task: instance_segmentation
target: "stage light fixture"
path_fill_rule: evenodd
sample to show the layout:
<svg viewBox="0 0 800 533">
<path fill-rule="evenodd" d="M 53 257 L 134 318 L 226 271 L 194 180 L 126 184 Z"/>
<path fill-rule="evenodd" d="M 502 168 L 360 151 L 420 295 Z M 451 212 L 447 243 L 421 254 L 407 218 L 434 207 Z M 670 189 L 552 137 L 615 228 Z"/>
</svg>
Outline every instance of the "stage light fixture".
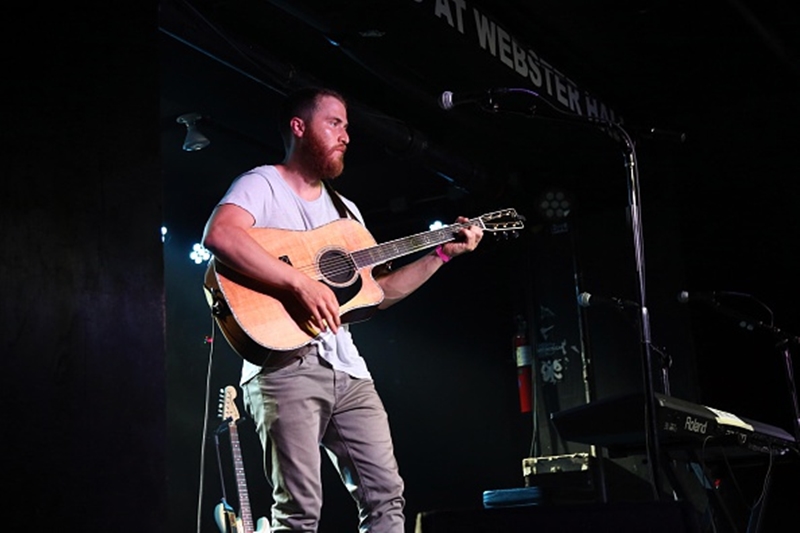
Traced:
<svg viewBox="0 0 800 533">
<path fill-rule="evenodd" d="M 182 146 L 184 151 L 198 151 L 203 149 L 210 144 L 210 140 L 200 132 L 197 126 L 197 122 L 202 119 L 202 115 L 195 113 L 189 113 L 181 115 L 177 118 L 177 122 L 185 125 L 187 129 L 186 137 Z"/>
<path fill-rule="evenodd" d="M 565 219 L 570 215 L 574 207 L 574 202 L 569 194 L 565 191 L 557 189 L 550 189 L 542 193 L 537 199 L 536 204 L 539 214 L 545 219 L 549 221 L 556 221 Z"/>
<path fill-rule="evenodd" d="M 211 259 L 211 252 L 201 244 L 197 243 L 193 245 L 192 250 L 189 255 L 191 260 L 196 264 L 201 264 Z"/>
</svg>

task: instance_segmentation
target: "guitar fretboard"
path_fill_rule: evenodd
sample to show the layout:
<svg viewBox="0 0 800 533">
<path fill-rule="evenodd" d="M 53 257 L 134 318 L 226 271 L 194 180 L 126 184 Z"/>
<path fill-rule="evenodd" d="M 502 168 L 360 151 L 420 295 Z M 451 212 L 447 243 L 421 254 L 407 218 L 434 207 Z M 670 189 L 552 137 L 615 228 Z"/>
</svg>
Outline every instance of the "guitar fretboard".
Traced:
<svg viewBox="0 0 800 533">
<path fill-rule="evenodd" d="M 238 428 L 234 421 L 229 424 L 229 432 L 237 487 L 239 499 L 240 515 L 243 526 L 244 533 L 254 533 L 254 525 L 250 508 L 249 498 L 240 444 L 238 434 Z"/>
<path fill-rule="evenodd" d="M 361 250 L 355 251 L 350 254 L 353 261 L 358 269 L 378 265 L 419 251 L 452 241 L 460 229 L 473 225 L 482 225 L 481 218 L 476 218 L 464 223 L 456 224 L 394 240 L 375 246 Z"/>
</svg>

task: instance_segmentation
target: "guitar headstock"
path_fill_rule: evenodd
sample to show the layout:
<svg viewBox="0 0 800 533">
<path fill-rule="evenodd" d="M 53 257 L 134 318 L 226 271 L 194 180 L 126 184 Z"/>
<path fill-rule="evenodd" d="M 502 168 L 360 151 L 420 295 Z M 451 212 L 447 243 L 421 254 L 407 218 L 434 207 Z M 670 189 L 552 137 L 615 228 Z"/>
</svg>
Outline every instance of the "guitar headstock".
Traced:
<svg viewBox="0 0 800 533">
<path fill-rule="evenodd" d="M 240 417 L 235 401 L 237 394 L 236 388 L 229 385 L 220 391 L 220 403 L 218 409 L 220 418 L 229 422 L 230 423 L 235 423 Z"/>
<path fill-rule="evenodd" d="M 511 208 L 504 209 L 482 215 L 479 219 L 481 226 L 485 232 L 495 233 L 504 237 L 517 237 L 518 231 L 524 228 L 524 223 L 525 217 L 517 213 L 515 209 Z"/>
</svg>

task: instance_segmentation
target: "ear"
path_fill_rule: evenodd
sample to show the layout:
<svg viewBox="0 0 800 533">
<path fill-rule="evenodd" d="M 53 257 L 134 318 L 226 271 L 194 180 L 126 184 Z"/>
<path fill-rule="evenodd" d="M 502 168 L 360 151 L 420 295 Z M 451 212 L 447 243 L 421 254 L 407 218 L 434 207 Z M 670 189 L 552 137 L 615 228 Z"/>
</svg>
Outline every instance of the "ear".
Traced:
<svg viewBox="0 0 800 533">
<path fill-rule="evenodd" d="M 295 137 L 302 137 L 304 133 L 305 129 L 305 124 L 303 120 L 299 117 L 293 117 L 290 121 L 290 128 Z"/>
</svg>

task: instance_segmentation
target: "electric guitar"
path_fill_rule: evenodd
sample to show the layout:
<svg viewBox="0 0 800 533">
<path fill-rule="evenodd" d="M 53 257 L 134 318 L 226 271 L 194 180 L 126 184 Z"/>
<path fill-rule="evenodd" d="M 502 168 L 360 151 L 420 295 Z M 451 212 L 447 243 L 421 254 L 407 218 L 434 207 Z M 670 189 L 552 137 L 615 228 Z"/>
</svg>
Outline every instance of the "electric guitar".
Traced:
<svg viewBox="0 0 800 533">
<path fill-rule="evenodd" d="M 232 508 L 224 502 L 219 503 L 215 508 L 215 519 L 222 533 L 270 533 L 269 521 L 264 517 L 259 518 L 255 530 L 249 502 L 249 497 L 238 434 L 237 422 L 240 417 L 235 401 L 237 394 L 235 387 L 227 386 L 221 392 L 221 398 L 219 408 L 221 419 L 227 420 L 233 459 L 240 511 L 240 516 L 237 518 Z"/>
<path fill-rule="evenodd" d="M 524 226 L 522 217 L 510 208 L 486 214 L 463 223 L 457 223 L 384 243 L 379 245 L 365 227 L 356 220 L 341 218 L 312 230 L 300 231 L 266 228 L 252 228 L 247 231 L 269 253 L 332 289 L 340 305 L 340 316 L 344 324 L 369 319 L 385 296 L 372 274 L 373 267 L 410 254 L 452 241 L 461 229 L 473 225 L 481 227 L 484 232 L 515 235 Z M 295 300 L 236 272 L 212 258 L 205 273 L 204 287 L 208 302 L 216 321 L 229 344 L 241 356 L 259 365 L 254 353 L 264 349 L 287 350 L 304 346 L 320 333 L 310 323 L 309 314 Z"/>
</svg>

